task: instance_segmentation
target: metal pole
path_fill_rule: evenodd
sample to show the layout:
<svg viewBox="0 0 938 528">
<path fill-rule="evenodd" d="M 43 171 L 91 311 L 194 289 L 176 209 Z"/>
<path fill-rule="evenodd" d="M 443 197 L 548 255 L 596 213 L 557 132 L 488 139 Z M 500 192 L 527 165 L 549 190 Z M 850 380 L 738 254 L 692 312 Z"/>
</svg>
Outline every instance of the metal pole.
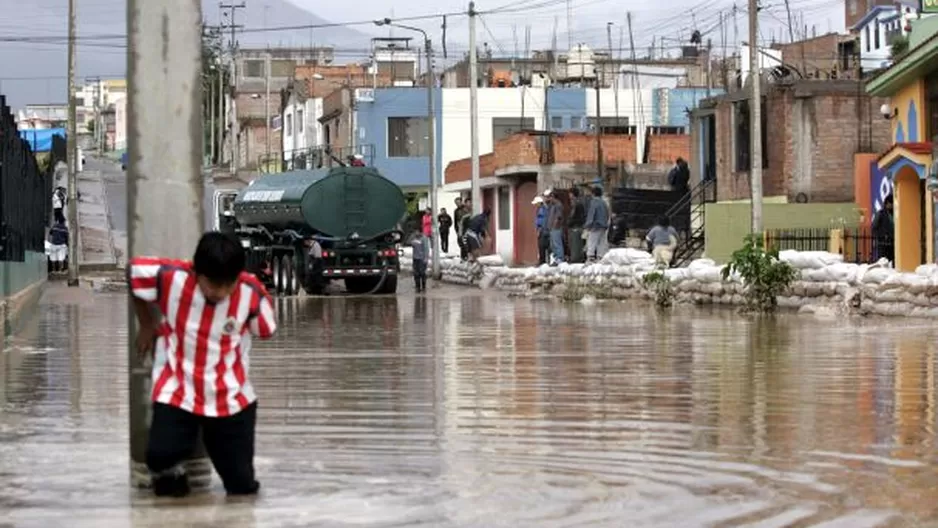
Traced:
<svg viewBox="0 0 938 528">
<path fill-rule="evenodd" d="M 209 122 L 210 133 L 208 166 L 214 163 L 216 152 L 216 130 L 215 123 L 217 118 L 216 114 L 215 95 L 215 86 L 214 79 L 208 79 L 209 96 L 208 101 L 210 117 Z M 213 71 L 217 72 L 217 65 L 213 65 Z"/>
<path fill-rule="evenodd" d="M 269 164 L 271 156 L 271 118 L 270 111 L 270 83 L 271 79 L 270 75 L 271 57 L 268 52 L 265 57 L 265 83 L 266 87 L 265 104 L 266 126 L 266 159 L 265 164 Z M 281 131 L 285 125 L 281 122 Z"/>
<path fill-rule="evenodd" d="M 598 74 L 595 83 L 596 111 L 596 123 L 595 127 L 596 139 L 596 158 L 597 178 L 602 179 L 604 178 L 604 164 L 602 144 L 601 105 L 601 84 Z"/>
<path fill-rule="evenodd" d="M 201 86 L 201 12 L 199 0 L 128 0 L 128 74 L 129 159 L 127 195 L 128 213 L 128 247 L 130 256 L 155 255 L 173 258 L 190 258 L 202 233 L 204 224 L 201 167 L 202 144 L 200 110 L 202 92 L 191 87 Z M 129 305 L 130 332 L 128 342 L 131 484 L 136 487 L 147 487 L 150 481 L 145 464 L 150 408 L 149 398 L 151 367 L 148 360 L 141 360 L 133 347 L 137 323 Z M 186 464 L 190 483 L 195 488 L 207 487 L 211 479 L 211 469 L 201 444 Z M 166 204 L 174 204 L 174 214 L 166 215 Z"/>
<path fill-rule="evenodd" d="M 69 0 L 68 7 L 68 127 L 67 135 L 68 195 L 67 211 L 69 228 L 68 251 L 68 285 L 74 287 L 79 285 L 79 260 L 77 239 L 79 235 L 77 185 L 78 185 L 77 170 L 79 162 L 77 148 L 77 117 L 75 96 L 76 52 L 76 0 Z"/>
<path fill-rule="evenodd" d="M 761 74 L 760 67 L 761 59 L 758 49 L 758 0 L 749 0 L 749 44 L 751 93 L 749 118 L 751 134 L 750 140 L 751 146 L 750 168 L 752 200 L 751 208 L 752 216 L 752 223 L 751 228 L 753 233 L 762 233 L 763 229 L 762 206 L 763 197 L 762 174 L 762 159 L 763 155 L 761 141 L 762 134 L 761 125 Z"/>
<path fill-rule="evenodd" d="M 476 42 L 476 14 L 474 1 L 469 3 L 469 63 L 470 95 L 470 137 L 471 159 L 471 188 L 472 214 L 478 214 L 482 212 L 482 204 L 481 191 L 479 186 L 480 172 L 479 147 L 478 140 L 478 68 Z"/>
<path fill-rule="evenodd" d="M 435 85 L 435 77 L 432 60 L 432 43 L 425 33 L 425 49 L 427 72 L 428 134 L 430 194 L 432 237 L 432 275 L 435 280 L 440 280 L 442 276 L 441 271 L 441 242 L 438 221 L 438 186 L 436 140 L 435 109 L 434 99 Z"/>
<path fill-rule="evenodd" d="M 218 97 L 217 106 L 217 143 L 215 163 L 220 165 L 223 159 L 224 145 L 224 125 L 225 121 L 224 102 L 227 95 L 224 90 L 223 85 L 223 81 L 225 76 L 222 61 L 218 59 L 217 64 L 217 72 L 218 76 L 217 93 Z"/>
</svg>

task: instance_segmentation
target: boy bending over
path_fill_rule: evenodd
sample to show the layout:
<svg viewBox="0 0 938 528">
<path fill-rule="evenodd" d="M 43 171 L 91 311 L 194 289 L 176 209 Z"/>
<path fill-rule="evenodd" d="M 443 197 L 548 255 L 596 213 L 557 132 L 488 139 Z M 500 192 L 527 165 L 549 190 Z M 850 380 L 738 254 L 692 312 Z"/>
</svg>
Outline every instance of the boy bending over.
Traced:
<svg viewBox="0 0 938 528">
<path fill-rule="evenodd" d="M 128 272 L 139 329 L 135 344 L 142 355 L 153 352 L 152 385 L 153 410 L 146 458 L 155 494 L 159 496 L 186 496 L 190 485 L 180 466 L 192 453 L 201 429 L 206 450 L 229 495 L 255 494 L 259 489 L 253 466 L 257 398 L 247 375 L 252 336 L 265 340 L 273 335 L 276 325 L 270 296 L 257 278 L 245 271 L 245 254 L 239 242 L 225 233 L 209 232 L 200 239 L 192 262 L 144 257 L 130 259 Z"/>
</svg>

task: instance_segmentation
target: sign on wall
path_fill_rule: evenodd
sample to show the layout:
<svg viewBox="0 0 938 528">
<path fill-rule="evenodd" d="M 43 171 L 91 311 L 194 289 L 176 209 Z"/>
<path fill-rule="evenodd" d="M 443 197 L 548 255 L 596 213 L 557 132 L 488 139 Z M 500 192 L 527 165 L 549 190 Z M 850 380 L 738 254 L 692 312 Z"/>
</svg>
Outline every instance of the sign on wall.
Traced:
<svg viewBox="0 0 938 528">
<path fill-rule="evenodd" d="M 870 211 L 872 211 L 869 221 L 882 209 L 885 198 L 891 194 L 893 190 L 892 183 L 887 176 L 886 172 L 880 169 L 876 160 L 870 161 L 870 196 L 871 198 Z"/>
<path fill-rule="evenodd" d="M 921 0 L 921 13 L 938 13 L 938 0 Z"/>
</svg>

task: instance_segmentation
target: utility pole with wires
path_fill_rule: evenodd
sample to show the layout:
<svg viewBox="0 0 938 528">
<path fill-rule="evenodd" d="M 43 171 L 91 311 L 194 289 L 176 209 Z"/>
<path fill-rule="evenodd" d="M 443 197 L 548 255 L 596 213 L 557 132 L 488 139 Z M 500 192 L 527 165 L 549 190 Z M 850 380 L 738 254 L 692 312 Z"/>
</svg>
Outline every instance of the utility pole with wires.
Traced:
<svg viewBox="0 0 938 528">
<path fill-rule="evenodd" d="M 607 38 L 609 53 L 608 53 L 610 61 L 609 62 L 615 67 L 615 73 L 613 79 L 614 100 L 615 110 L 615 126 L 619 127 L 619 65 L 618 58 L 613 55 L 612 37 L 611 30 L 614 22 L 607 22 Z M 621 27 L 620 29 L 620 43 L 621 41 Z"/>
<path fill-rule="evenodd" d="M 240 134 L 237 117 L 237 104 L 234 90 L 237 77 L 237 69 L 236 54 L 238 46 L 236 35 L 237 30 L 244 27 L 236 23 L 237 10 L 247 8 L 244 1 L 237 3 L 219 3 L 219 9 L 223 14 L 220 21 L 220 25 L 224 31 L 225 27 L 230 29 L 230 36 L 228 45 L 229 75 L 230 80 L 226 96 L 228 103 L 229 130 L 228 137 L 230 144 L 230 172 L 235 175 L 240 161 L 240 143 L 239 138 Z"/>
<path fill-rule="evenodd" d="M 480 166 L 478 136 L 478 65 L 476 43 L 476 19 L 478 14 L 475 10 L 475 3 L 470 1 L 468 10 L 469 20 L 469 62 L 470 94 L 470 142 L 471 164 L 471 190 L 472 214 L 478 214 L 482 212 L 482 200 L 480 186 Z"/>
<path fill-rule="evenodd" d="M 77 189 L 78 181 L 77 172 L 79 164 L 77 142 L 77 113 L 75 96 L 76 88 L 75 82 L 77 49 L 76 40 L 76 8 L 77 0 L 69 0 L 68 5 L 68 120 L 67 143 L 68 187 L 67 217 L 70 234 L 68 238 L 68 286 L 73 287 L 79 286 L 79 259 L 77 242 L 79 233 L 78 214 L 78 194 Z"/>
<path fill-rule="evenodd" d="M 749 80 L 751 85 L 750 112 L 749 118 L 751 135 L 750 140 L 751 145 L 750 172 L 752 199 L 751 209 L 752 215 L 752 222 L 751 231 L 755 234 L 762 233 L 763 228 L 762 207 L 763 203 L 762 170 L 763 163 L 761 119 L 762 112 L 761 103 L 761 57 L 758 44 L 758 15 L 759 9 L 758 0 L 749 0 L 749 38 L 750 72 Z"/>
</svg>

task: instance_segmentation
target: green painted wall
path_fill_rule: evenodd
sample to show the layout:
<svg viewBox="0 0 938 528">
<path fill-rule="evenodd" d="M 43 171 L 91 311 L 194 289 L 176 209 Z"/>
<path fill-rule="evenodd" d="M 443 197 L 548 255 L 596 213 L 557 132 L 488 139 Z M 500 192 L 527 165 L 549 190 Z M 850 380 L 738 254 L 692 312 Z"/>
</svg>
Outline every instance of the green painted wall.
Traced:
<svg viewBox="0 0 938 528">
<path fill-rule="evenodd" d="M 27 287 L 46 278 L 47 274 L 47 265 L 45 253 L 26 252 L 25 262 L 8 262 L 0 261 L 0 299 L 16 294 Z"/>
<path fill-rule="evenodd" d="M 765 229 L 789 229 L 824 228 L 846 226 L 851 227 L 859 224 L 860 214 L 855 203 L 786 204 L 766 203 L 763 206 L 763 223 Z M 745 236 L 749 233 L 751 224 L 751 209 L 748 203 L 722 203 L 706 204 L 705 217 L 705 255 L 719 263 L 726 263 L 733 252 L 740 247 Z"/>
</svg>

